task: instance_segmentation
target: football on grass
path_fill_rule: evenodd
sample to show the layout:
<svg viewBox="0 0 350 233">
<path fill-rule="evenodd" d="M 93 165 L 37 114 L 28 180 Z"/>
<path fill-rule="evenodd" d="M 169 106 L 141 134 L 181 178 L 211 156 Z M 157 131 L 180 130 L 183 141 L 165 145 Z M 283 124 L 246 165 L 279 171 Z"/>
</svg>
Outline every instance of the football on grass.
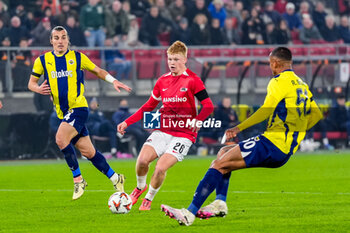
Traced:
<svg viewBox="0 0 350 233">
<path fill-rule="evenodd" d="M 123 192 L 114 192 L 110 197 L 108 201 L 108 206 L 112 213 L 119 214 L 125 214 L 129 212 L 131 210 L 132 206 L 132 201 L 130 197 L 127 193 Z"/>
</svg>

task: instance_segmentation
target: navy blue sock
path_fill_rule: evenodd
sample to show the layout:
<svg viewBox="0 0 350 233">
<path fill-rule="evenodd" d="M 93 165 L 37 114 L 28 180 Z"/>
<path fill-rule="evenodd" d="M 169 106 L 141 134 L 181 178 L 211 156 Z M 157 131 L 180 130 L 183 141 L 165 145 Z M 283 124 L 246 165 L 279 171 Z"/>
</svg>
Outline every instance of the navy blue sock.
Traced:
<svg viewBox="0 0 350 233">
<path fill-rule="evenodd" d="M 80 176 L 81 174 L 79 167 L 79 166 L 76 155 L 75 150 L 72 144 L 70 143 L 69 145 L 62 150 L 61 150 L 63 153 L 66 161 L 73 174 L 73 176 L 74 178 Z"/>
<path fill-rule="evenodd" d="M 110 167 L 105 158 L 100 152 L 96 150 L 96 152 L 95 156 L 91 159 L 89 159 L 95 167 L 109 178 L 115 173 L 114 170 Z"/>
<path fill-rule="evenodd" d="M 221 181 L 223 175 L 217 170 L 213 168 L 210 168 L 205 175 L 203 179 L 202 179 L 197 187 L 193 200 L 188 209 L 191 212 L 195 215 L 203 204 L 207 198 L 214 190 L 217 186 L 218 182 L 222 182 Z"/>
<path fill-rule="evenodd" d="M 227 194 L 231 172 L 224 174 L 222 178 L 221 182 L 219 182 L 216 188 L 216 198 L 217 200 L 221 200 L 226 202 Z"/>
</svg>

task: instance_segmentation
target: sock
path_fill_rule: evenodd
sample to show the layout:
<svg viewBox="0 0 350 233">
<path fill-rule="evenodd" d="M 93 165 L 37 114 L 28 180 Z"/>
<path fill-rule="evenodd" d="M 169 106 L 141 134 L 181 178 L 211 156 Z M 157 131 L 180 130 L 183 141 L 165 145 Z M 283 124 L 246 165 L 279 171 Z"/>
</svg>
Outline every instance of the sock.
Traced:
<svg viewBox="0 0 350 233">
<path fill-rule="evenodd" d="M 113 184 L 116 184 L 118 182 L 119 178 L 119 174 L 115 173 L 110 177 L 109 178 Z"/>
<path fill-rule="evenodd" d="M 105 158 L 100 152 L 96 150 L 96 153 L 94 157 L 90 159 L 89 159 L 95 167 L 109 178 L 111 178 L 113 174 L 115 174 L 114 170 L 110 167 Z"/>
<path fill-rule="evenodd" d="M 137 181 L 137 188 L 141 190 L 143 190 L 145 188 L 146 184 L 146 182 L 147 174 L 144 176 L 140 176 L 136 175 Z"/>
<path fill-rule="evenodd" d="M 153 200 L 158 191 L 159 191 L 160 187 L 156 189 L 154 189 L 150 184 L 148 192 L 145 197 L 147 199 L 151 201 Z"/>
<path fill-rule="evenodd" d="M 62 150 L 61 150 L 64 155 L 66 162 L 71 170 L 73 174 L 73 178 L 80 176 L 81 176 L 81 172 L 80 171 L 79 166 L 76 155 L 75 150 L 72 144 L 69 144 L 69 145 Z"/>
<path fill-rule="evenodd" d="M 219 171 L 213 168 L 210 168 L 205 175 L 203 179 L 202 179 L 197 187 L 196 191 L 193 198 L 192 202 L 188 208 L 188 209 L 192 214 L 196 215 L 196 214 L 207 198 L 213 191 L 214 191 L 219 181 L 220 183 L 223 176 Z"/>
<path fill-rule="evenodd" d="M 324 138 L 322 139 L 323 145 L 329 145 L 329 141 L 328 138 Z"/>
<path fill-rule="evenodd" d="M 221 200 L 226 202 L 228 188 L 231 174 L 231 172 L 224 174 L 222 178 L 222 181 L 218 183 L 218 184 L 216 188 L 216 200 Z"/>
</svg>

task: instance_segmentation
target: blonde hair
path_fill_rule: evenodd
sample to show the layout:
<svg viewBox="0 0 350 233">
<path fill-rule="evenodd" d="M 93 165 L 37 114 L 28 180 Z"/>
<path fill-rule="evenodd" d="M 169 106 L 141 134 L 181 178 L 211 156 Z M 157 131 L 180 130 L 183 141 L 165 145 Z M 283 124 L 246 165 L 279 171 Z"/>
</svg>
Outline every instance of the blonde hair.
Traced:
<svg viewBox="0 0 350 233">
<path fill-rule="evenodd" d="M 179 41 L 175 41 L 169 48 L 168 47 L 167 54 L 172 54 L 170 55 L 176 54 L 180 54 L 184 56 L 185 57 L 187 57 L 187 51 L 188 49 L 186 45 L 182 42 L 178 40 Z"/>
</svg>

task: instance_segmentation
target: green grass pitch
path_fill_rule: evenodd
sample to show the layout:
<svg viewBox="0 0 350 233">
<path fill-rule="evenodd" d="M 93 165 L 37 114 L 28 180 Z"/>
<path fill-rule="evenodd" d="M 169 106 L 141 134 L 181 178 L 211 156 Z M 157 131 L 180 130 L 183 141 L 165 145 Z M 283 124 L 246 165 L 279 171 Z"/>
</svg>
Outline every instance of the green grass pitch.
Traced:
<svg viewBox="0 0 350 233">
<path fill-rule="evenodd" d="M 295 154 L 286 165 L 277 169 L 256 168 L 237 171 L 232 174 L 228 197 L 229 214 L 224 218 L 214 218 L 207 220 L 196 220 L 191 227 L 179 226 L 176 221 L 165 216 L 160 210 L 160 205 L 164 203 L 179 208 L 188 206 L 198 183 L 205 173 L 213 157 L 189 157 L 169 170 L 164 184 L 152 204 L 152 211 L 142 213 L 138 210 L 140 202 L 135 205 L 129 214 L 123 215 L 112 214 L 107 207 L 107 200 L 113 192 L 113 188 L 109 180 L 95 169 L 88 161 L 80 160 L 82 173 L 88 183 L 87 190 L 82 198 L 76 201 L 71 201 L 73 186 L 71 174 L 64 161 L 28 161 L 0 162 L 0 232 L 164 232 L 326 232 L 350 232 L 350 151 L 337 153 L 311 154 Z M 135 173 L 135 160 L 109 160 L 111 165 L 116 171 L 126 174 L 126 192 L 130 193 L 136 184 Z M 211 195 L 205 205 L 216 197 Z M 153 172 L 154 163 L 149 171 Z"/>
</svg>

